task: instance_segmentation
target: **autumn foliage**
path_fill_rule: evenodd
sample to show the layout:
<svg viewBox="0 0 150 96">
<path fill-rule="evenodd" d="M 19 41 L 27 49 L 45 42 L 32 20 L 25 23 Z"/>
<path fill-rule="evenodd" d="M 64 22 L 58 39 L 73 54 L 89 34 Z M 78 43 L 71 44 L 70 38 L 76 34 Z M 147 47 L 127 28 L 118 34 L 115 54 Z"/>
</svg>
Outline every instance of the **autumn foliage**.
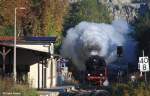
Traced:
<svg viewBox="0 0 150 96">
<path fill-rule="evenodd" d="M 17 32 L 18 36 L 42 36 L 55 35 L 59 35 L 62 30 L 63 18 L 66 13 L 67 15 L 67 9 L 69 5 L 68 2 L 68 0 L 1 0 L 0 3 L 0 34 L 1 36 L 6 35 L 13 35 L 14 18 L 15 14 L 14 12 L 16 7 L 17 9 Z M 24 10 L 18 9 L 21 7 L 25 7 L 26 9 Z M 8 31 L 10 32 L 7 32 Z"/>
</svg>

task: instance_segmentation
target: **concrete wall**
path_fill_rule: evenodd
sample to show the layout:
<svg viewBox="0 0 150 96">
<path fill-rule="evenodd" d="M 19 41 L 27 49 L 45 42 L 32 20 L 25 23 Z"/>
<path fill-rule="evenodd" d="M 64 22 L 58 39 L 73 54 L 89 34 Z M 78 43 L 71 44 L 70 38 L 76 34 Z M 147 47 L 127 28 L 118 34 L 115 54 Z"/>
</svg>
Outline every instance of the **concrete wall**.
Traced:
<svg viewBox="0 0 150 96">
<path fill-rule="evenodd" d="M 56 78 L 57 79 L 56 64 L 56 60 L 53 58 L 49 58 L 51 59 L 47 59 L 47 66 L 45 67 L 43 66 L 42 68 L 42 64 L 39 64 L 39 69 L 38 67 L 38 63 L 37 63 L 30 65 L 30 72 L 29 70 L 28 75 L 29 79 L 28 79 L 30 83 L 31 87 L 36 88 L 47 88 L 56 87 L 57 82 Z M 45 69 L 45 73 L 44 71 Z"/>
<path fill-rule="evenodd" d="M 34 88 L 38 88 L 38 63 L 36 63 L 30 66 L 30 71 L 28 73 L 28 79 L 30 86 Z M 39 76 L 40 74 L 40 77 L 43 75 L 41 74 L 43 72 L 39 71 L 40 72 Z M 41 70 L 42 67 L 42 64 L 39 64 Z M 41 79 L 40 78 L 40 80 L 41 80 Z M 41 84 L 40 85 L 41 87 Z"/>
</svg>

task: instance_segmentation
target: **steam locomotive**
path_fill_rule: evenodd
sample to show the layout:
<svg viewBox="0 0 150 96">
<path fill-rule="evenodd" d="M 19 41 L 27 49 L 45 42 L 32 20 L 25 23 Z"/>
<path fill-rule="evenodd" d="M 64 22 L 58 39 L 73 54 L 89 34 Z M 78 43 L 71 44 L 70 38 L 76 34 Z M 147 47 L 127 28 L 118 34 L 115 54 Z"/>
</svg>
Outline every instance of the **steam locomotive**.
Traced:
<svg viewBox="0 0 150 96">
<path fill-rule="evenodd" d="M 108 83 L 107 79 L 108 80 L 107 76 L 108 78 L 107 66 L 105 61 L 104 58 L 97 55 L 92 55 L 94 56 L 91 56 L 87 59 L 85 64 L 86 66 L 87 71 L 86 74 L 85 78 L 86 76 L 86 81 L 87 81 L 92 84 L 99 86 L 104 86 L 109 84 L 105 84 Z"/>
<path fill-rule="evenodd" d="M 109 82 L 108 81 L 108 70 L 107 65 L 104 58 L 97 55 L 93 55 L 91 56 L 87 59 L 85 63 L 87 71 L 86 74 L 85 78 L 86 76 L 86 81 L 90 82 L 88 83 L 93 83 L 99 86 L 99 85 L 102 86 L 107 86 Z M 117 55 L 118 57 L 122 57 L 123 50 L 122 46 L 117 46 Z"/>
</svg>

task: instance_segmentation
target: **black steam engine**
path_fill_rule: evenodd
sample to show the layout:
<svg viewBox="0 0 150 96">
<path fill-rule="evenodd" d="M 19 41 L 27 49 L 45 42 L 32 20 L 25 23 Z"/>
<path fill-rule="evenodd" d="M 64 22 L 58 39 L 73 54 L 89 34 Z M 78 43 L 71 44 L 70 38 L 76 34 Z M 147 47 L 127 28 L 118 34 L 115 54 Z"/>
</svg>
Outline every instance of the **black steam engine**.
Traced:
<svg viewBox="0 0 150 96">
<path fill-rule="evenodd" d="M 100 86 L 98 85 L 103 86 L 103 84 L 107 79 L 107 74 L 108 76 L 106 63 L 104 59 L 104 58 L 97 55 L 92 55 L 94 56 L 90 56 L 86 62 L 85 66 L 86 65 L 87 72 L 86 73 L 86 81 L 90 82 L 91 83 Z"/>
<path fill-rule="evenodd" d="M 102 86 L 106 84 L 106 83 L 103 82 L 108 81 L 108 70 L 107 65 L 104 58 L 97 55 L 92 55 L 94 56 L 91 56 L 87 59 L 85 63 L 87 71 L 86 74 L 85 78 L 86 76 L 86 81 L 87 81 L 93 84 L 93 83 L 99 86 L 99 85 Z M 117 46 L 117 54 L 118 58 L 122 57 L 123 50 L 122 46 Z"/>
</svg>

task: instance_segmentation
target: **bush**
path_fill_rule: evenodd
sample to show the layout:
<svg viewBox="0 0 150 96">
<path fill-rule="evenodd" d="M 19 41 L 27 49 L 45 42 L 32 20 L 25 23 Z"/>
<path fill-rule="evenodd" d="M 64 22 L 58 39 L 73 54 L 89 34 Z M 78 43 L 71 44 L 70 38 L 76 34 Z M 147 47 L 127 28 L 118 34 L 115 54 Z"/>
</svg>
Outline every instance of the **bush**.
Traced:
<svg viewBox="0 0 150 96">
<path fill-rule="evenodd" d="M 129 83 L 127 84 L 115 84 L 113 87 L 113 92 L 114 90 L 113 95 L 114 96 L 150 96 L 150 86 L 148 85 L 142 84 L 144 83 L 139 84 L 139 86 L 135 87 L 131 86 L 133 85 Z"/>
<path fill-rule="evenodd" d="M 38 94 L 36 90 L 31 88 L 30 88 L 28 84 L 14 84 L 13 80 L 11 79 L 13 78 L 3 78 L 5 79 L 0 79 L 0 96 L 1 96 L 6 93 L 7 94 L 8 93 L 12 93 L 21 94 L 21 96 L 38 96 Z"/>
</svg>

